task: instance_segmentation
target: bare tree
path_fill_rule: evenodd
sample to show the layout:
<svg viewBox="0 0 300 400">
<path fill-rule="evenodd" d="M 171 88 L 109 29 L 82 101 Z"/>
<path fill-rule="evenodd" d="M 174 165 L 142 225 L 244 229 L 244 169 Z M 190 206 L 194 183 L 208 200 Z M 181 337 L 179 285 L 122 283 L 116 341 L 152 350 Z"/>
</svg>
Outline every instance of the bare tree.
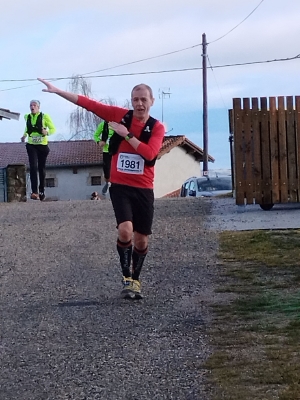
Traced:
<svg viewBox="0 0 300 400">
<path fill-rule="evenodd" d="M 92 139 L 95 131 L 100 122 L 102 121 L 101 118 L 81 107 L 77 107 L 70 115 L 68 121 L 70 129 L 71 136 L 69 140 L 76 139 L 82 140 L 83 139 Z M 91 88 L 91 84 L 80 75 L 74 75 L 71 80 L 69 84 L 69 90 L 74 93 L 80 94 L 88 97 L 93 98 L 93 96 Z M 100 99 L 101 102 L 110 105 L 117 105 L 115 100 L 111 98 L 105 99 Z M 130 108 L 130 103 L 128 99 L 124 103 L 124 108 Z"/>
</svg>

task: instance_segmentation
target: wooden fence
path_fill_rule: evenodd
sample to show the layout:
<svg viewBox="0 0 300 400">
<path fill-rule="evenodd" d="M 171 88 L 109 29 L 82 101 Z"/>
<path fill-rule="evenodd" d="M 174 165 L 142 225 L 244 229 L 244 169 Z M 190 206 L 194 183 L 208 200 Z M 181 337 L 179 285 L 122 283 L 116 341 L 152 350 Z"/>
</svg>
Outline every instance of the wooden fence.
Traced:
<svg viewBox="0 0 300 400">
<path fill-rule="evenodd" d="M 257 203 L 266 209 L 276 203 L 300 202 L 300 96 L 290 96 L 272 97 L 233 99 L 233 109 L 229 111 L 229 116 L 231 139 L 233 143 L 231 155 L 234 178 L 234 183 L 237 205 Z"/>
</svg>

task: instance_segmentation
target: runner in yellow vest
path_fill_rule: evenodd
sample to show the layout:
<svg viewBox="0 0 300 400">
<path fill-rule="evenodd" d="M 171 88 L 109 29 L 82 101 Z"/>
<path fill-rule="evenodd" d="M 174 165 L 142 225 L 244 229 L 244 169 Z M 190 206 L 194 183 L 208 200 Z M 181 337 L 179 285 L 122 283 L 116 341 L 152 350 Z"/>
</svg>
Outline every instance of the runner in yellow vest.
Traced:
<svg viewBox="0 0 300 400">
<path fill-rule="evenodd" d="M 49 115 L 40 112 L 40 104 L 39 100 L 30 100 L 30 109 L 31 113 L 25 115 L 26 126 L 24 134 L 20 139 L 24 143 L 27 137 L 26 149 L 28 154 L 30 170 L 30 177 L 32 193 L 31 194 L 31 199 L 45 201 L 45 187 L 46 165 L 46 160 L 49 153 L 48 140 L 48 136 L 54 133 L 56 129 Z M 38 185 L 38 174 L 39 176 L 39 188 Z"/>
<path fill-rule="evenodd" d="M 110 172 L 111 160 L 112 156 L 109 152 L 109 143 L 110 139 L 114 132 L 114 130 L 110 129 L 107 122 L 103 121 L 98 125 L 98 126 L 94 134 L 94 140 L 98 143 L 103 147 L 103 167 L 104 177 L 106 182 L 102 190 L 102 194 L 105 195 L 108 189 L 110 180 Z"/>
</svg>

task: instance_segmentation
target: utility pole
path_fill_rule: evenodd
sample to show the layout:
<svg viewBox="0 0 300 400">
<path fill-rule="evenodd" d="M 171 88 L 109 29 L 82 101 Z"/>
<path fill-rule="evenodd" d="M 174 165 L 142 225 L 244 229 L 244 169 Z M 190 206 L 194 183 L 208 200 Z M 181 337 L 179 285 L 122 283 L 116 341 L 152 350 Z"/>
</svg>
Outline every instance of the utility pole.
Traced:
<svg viewBox="0 0 300 400">
<path fill-rule="evenodd" d="M 207 99 L 207 48 L 206 35 L 205 32 L 202 36 L 202 49 L 203 47 L 202 56 L 202 63 L 203 83 L 203 176 L 208 175 L 208 122 Z"/>
<path fill-rule="evenodd" d="M 162 115 L 161 122 L 163 122 L 164 115 L 163 114 L 163 103 L 165 96 L 167 96 L 168 95 L 170 99 L 170 88 L 168 88 L 164 90 L 162 89 L 159 90 L 160 93 L 159 96 L 162 100 Z"/>
</svg>

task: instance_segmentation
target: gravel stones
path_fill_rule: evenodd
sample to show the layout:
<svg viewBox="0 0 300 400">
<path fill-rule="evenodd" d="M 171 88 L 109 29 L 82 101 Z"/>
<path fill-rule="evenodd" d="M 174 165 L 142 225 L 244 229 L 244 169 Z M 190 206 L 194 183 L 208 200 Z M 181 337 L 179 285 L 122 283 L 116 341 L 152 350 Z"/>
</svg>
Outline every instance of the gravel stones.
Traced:
<svg viewBox="0 0 300 400">
<path fill-rule="evenodd" d="M 1 240 L 0 293 L 1 332 L 0 339 L 0 400 L 26 400 L 103 399 L 107 400 L 164 399 L 208 399 L 210 390 L 206 380 L 207 372 L 203 365 L 210 352 L 206 328 L 211 319 L 208 303 L 214 295 L 213 284 L 216 273 L 216 257 L 217 241 L 214 232 L 204 228 L 203 222 L 210 211 L 211 204 L 201 199 L 156 199 L 153 233 L 150 239 L 150 248 L 141 277 L 144 299 L 138 302 L 120 299 L 121 275 L 116 249 L 116 225 L 110 201 L 93 202 L 89 201 L 7 203 L 0 203 Z"/>
</svg>

